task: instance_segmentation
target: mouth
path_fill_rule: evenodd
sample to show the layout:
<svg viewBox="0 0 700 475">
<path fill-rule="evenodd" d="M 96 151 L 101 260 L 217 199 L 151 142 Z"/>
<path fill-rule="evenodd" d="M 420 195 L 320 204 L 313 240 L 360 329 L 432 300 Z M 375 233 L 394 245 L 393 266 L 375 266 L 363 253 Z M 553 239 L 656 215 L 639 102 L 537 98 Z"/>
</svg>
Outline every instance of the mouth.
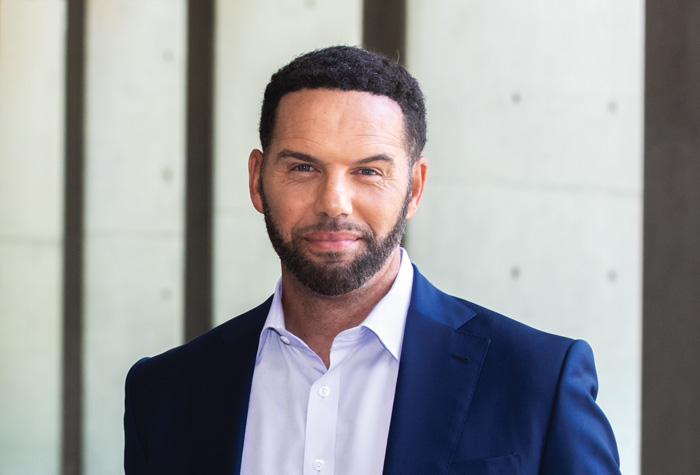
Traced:
<svg viewBox="0 0 700 475">
<path fill-rule="evenodd" d="M 322 252 L 342 252 L 348 250 L 357 244 L 362 239 L 360 235 L 352 232 L 344 231 L 316 231 L 305 236 L 304 239 L 311 245 L 312 249 Z"/>
</svg>

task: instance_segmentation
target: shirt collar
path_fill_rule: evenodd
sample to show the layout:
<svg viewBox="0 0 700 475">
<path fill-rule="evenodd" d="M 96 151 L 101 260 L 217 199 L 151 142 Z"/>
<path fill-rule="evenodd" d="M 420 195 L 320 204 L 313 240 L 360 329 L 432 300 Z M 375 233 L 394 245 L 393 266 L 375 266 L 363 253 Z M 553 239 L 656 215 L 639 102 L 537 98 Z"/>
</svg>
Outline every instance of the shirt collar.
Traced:
<svg viewBox="0 0 700 475">
<path fill-rule="evenodd" d="M 374 308 L 366 318 L 361 325 L 375 333 L 385 347 L 397 361 L 400 360 L 406 318 L 411 298 L 413 278 L 413 268 L 407 253 L 405 249 L 401 248 L 401 262 L 398 274 L 390 290 Z"/>
<path fill-rule="evenodd" d="M 391 354 L 398 362 L 401 354 L 406 318 L 411 299 L 413 276 L 413 267 L 405 249 L 401 248 L 401 261 L 398 273 L 390 290 L 373 309 L 360 325 L 372 331 Z M 298 342 L 305 346 L 303 342 L 286 330 L 282 305 L 282 283 L 281 278 L 277 282 L 271 306 L 260 336 L 257 355 L 259 356 L 269 331 L 273 331 Z"/>
</svg>

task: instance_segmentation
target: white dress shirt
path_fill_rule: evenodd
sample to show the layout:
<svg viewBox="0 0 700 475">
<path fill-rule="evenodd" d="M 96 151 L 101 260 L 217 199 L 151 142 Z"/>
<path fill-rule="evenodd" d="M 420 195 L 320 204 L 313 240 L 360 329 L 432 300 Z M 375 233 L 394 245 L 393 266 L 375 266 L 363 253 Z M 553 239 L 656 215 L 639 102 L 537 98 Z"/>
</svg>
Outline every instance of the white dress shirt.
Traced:
<svg viewBox="0 0 700 475">
<path fill-rule="evenodd" d="M 413 270 L 406 252 L 402 249 L 400 269 L 391 289 L 359 326 L 346 330 L 337 335 L 331 347 L 329 368 L 304 342 L 286 330 L 281 300 L 282 289 L 281 280 L 277 284 L 272 304 L 261 335 L 253 378 L 242 459 L 242 475 L 380 475 L 383 467 L 406 318 L 412 291 Z"/>
</svg>

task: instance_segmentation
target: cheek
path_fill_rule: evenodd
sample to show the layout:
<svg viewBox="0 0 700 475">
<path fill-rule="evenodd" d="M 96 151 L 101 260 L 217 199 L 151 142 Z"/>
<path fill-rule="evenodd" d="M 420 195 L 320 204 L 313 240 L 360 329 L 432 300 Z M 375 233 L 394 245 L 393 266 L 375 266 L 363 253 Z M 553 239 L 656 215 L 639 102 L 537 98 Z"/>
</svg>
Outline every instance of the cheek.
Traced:
<svg viewBox="0 0 700 475">
<path fill-rule="evenodd" d="M 310 219 L 313 214 L 313 199 L 307 194 L 301 192 L 289 191 L 281 197 L 280 208 L 286 219 L 294 221 L 302 220 L 306 217 Z"/>
<path fill-rule="evenodd" d="M 388 234 L 394 226 L 403 206 L 404 197 L 402 194 L 400 198 L 393 196 L 389 199 L 385 196 L 381 199 L 371 194 L 366 194 L 363 198 L 362 203 L 356 206 L 356 215 L 366 223 L 374 232 L 377 236 L 384 236 Z"/>
<path fill-rule="evenodd" d="M 310 207 L 306 200 L 293 196 L 282 197 L 276 202 L 276 206 L 270 205 L 271 210 L 279 231 L 285 239 L 290 240 L 294 230 L 302 228 L 306 225 L 310 224 L 313 220 L 313 214 L 309 211 Z"/>
</svg>

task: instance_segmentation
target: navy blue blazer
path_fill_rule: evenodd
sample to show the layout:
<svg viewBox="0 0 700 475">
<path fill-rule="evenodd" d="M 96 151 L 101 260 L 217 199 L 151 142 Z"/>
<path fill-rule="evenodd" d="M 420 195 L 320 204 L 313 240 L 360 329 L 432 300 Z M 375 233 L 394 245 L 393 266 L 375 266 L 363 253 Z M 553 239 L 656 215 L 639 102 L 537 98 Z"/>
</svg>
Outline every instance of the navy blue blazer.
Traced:
<svg viewBox="0 0 700 475">
<path fill-rule="evenodd" d="M 612 429 L 596 402 L 597 380 L 591 349 L 586 343 L 543 333 L 476 305 L 448 295 L 435 288 L 414 268 L 413 293 L 407 319 L 383 474 L 387 475 L 514 474 L 619 474 L 619 459 Z M 152 358 L 142 359 L 130 369 L 126 382 L 125 417 L 125 474 L 239 474 L 250 391 L 259 337 L 271 303 L 271 298 L 260 306 L 217 327 L 189 343 Z"/>
</svg>

